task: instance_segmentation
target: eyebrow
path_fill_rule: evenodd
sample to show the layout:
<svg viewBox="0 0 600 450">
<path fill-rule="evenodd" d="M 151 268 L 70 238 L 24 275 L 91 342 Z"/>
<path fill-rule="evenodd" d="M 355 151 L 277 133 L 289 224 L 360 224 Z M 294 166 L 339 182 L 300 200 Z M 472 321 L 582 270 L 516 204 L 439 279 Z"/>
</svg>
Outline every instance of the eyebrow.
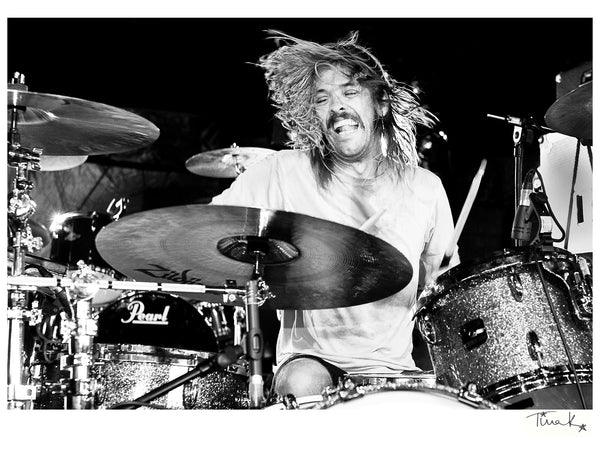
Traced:
<svg viewBox="0 0 600 450">
<path fill-rule="evenodd" d="M 349 81 L 340 85 L 335 85 L 343 88 L 345 88 L 351 86 L 360 86 L 360 84 L 354 80 L 349 80 Z M 321 88 L 316 91 L 316 95 L 317 94 L 327 91 L 323 88 Z"/>
</svg>

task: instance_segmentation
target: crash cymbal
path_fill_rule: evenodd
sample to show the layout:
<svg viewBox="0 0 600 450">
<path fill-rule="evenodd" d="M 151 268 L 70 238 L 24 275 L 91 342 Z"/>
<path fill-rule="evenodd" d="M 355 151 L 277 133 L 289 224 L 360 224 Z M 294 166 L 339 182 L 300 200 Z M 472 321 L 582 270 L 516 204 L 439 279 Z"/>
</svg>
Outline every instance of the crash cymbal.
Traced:
<svg viewBox="0 0 600 450">
<path fill-rule="evenodd" d="M 42 148 L 44 156 L 82 156 L 126 152 L 147 146 L 158 138 L 159 130 L 153 123 L 133 113 L 107 105 L 65 96 L 8 89 L 8 107 L 18 106 L 17 126 L 20 136 L 20 145 L 29 148 Z M 11 113 L 9 109 L 8 120 L 10 125 Z"/>
<path fill-rule="evenodd" d="M 548 126 L 556 131 L 565 135 L 574 137 L 591 143 L 592 139 L 592 81 L 583 84 L 556 100 L 546 112 L 544 118 Z"/>
<path fill-rule="evenodd" d="M 235 146 L 233 147 L 203 152 L 193 156 L 186 161 L 186 168 L 193 173 L 202 176 L 217 178 L 235 178 L 248 167 L 276 151 L 258 147 L 239 147 Z"/>
<path fill-rule="evenodd" d="M 263 278 L 276 298 L 267 301 L 263 307 L 274 309 L 319 309 L 345 307 L 368 303 L 390 296 L 405 287 L 412 277 L 412 266 L 398 250 L 382 240 L 357 229 L 304 215 L 264 209 L 208 205 L 185 205 L 140 212 L 123 218 L 104 227 L 97 236 L 96 245 L 101 256 L 116 270 L 137 281 L 180 283 L 192 283 L 221 288 L 230 279 L 243 289 L 253 273 L 254 250 L 263 252 L 264 267 Z M 206 299 L 202 294 L 185 295 L 191 298 Z"/>
</svg>

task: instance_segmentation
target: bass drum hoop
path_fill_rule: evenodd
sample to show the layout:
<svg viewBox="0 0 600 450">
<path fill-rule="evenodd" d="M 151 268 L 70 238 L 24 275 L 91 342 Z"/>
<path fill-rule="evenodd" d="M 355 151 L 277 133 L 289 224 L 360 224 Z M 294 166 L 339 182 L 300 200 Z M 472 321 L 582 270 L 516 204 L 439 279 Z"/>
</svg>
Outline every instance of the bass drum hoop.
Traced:
<svg viewBox="0 0 600 450">
<path fill-rule="evenodd" d="M 458 404 L 472 407 L 475 409 L 502 409 L 502 407 L 478 395 L 472 396 L 467 392 L 448 386 L 437 384 L 433 386 L 429 386 L 420 382 L 401 382 L 395 381 L 382 384 L 357 386 L 354 390 L 347 390 L 343 388 L 337 388 L 330 392 L 324 393 L 324 400 L 315 404 L 314 409 L 325 409 L 373 394 L 385 392 L 403 391 L 418 392 L 434 395 L 452 400 L 456 400 Z"/>
</svg>

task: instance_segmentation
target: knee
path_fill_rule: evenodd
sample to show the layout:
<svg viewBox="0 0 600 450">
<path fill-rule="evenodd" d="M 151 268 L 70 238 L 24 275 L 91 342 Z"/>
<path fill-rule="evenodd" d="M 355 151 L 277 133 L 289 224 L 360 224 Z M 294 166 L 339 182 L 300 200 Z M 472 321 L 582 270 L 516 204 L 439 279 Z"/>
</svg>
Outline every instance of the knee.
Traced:
<svg viewBox="0 0 600 450">
<path fill-rule="evenodd" d="M 325 366 L 313 359 L 307 358 L 298 358 L 284 365 L 277 371 L 274 384 L 274 391 L 281 396 L 285 396 L 291 394 L 297 398 L 307 396 L 320 394 L 325 387 L 330 386 L 333 382 L 331 376 Z"/>
</svg>

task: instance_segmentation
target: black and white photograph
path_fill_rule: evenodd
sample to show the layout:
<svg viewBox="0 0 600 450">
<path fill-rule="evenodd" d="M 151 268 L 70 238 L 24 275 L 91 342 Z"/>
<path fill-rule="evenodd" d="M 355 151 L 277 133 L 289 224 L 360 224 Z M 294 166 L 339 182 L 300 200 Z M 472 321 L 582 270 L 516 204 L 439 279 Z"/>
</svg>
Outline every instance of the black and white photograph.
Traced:
<svg viewBox="0 0 600 450">
<path fill-rule="evenodd" d="M 6 230 L 7 234 L 6 317 L 1 355 L 6 368 L 6 414 L 24 430 L 29 416 L 13 410 L 42 410 L 33 421 L 51 416 L 60 445 L 70 445 L 68 417 L 76 417 L 77 439 L 96 440 L 100 430 L 85 428 L 98 419 L 104 428 L 143 418 L 152 427 L 207 422 L 221 430 L 221 441 L 247 448 L 287 446 L 286 440 L 312 442 L 309 423 L 322 431 L 332 419 L 326 443 L 342 432 L 344 447 L 355 441 L 401 447 L 413 428 L 417 445 L 424 445 L 438 433 L 469 434 L 470 428 L 460 416 L 503 436 L 505 417 L 519 433 L 542 439 L 560 435 L 584 440 L 594 432 L 593 409 L 593 13 L 581 8 L 563 13 L 459 14 L 372 11 L 365 2 L 350 15 L 288 14 L 274 10 L 204 14 L 199 10 L 145 14 L 142 4 L 132 13 L 18 11 L 5 17 L 7 96 Z"/>
</svg>

